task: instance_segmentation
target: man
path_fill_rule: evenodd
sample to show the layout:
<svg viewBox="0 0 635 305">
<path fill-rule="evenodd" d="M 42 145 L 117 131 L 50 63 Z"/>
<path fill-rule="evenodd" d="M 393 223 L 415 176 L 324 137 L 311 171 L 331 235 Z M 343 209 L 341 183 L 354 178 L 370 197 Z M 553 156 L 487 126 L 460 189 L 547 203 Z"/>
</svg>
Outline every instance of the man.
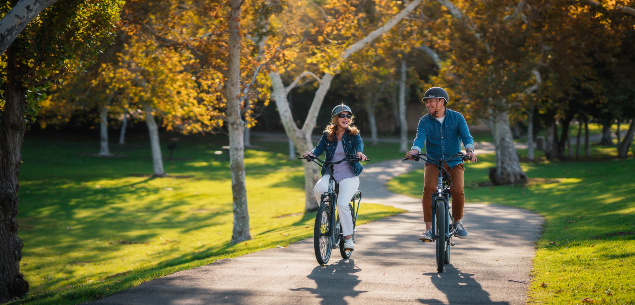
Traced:
<svg viewBox="0 0 635 305">
<path fill-rule="evenodd" d="M 417 135 L 411 150 L 405 154 L 407 158 L 419 153 L 425 141 L 427 155 L 434 159 L 448 158 L 460 152 L 460 144 L 462 140 L 466 153 L 473 163 L 478 161 L 474 153 L 473 139 L 470 134 L 466 121 L 461 113 L 447 109 L 446 106 L 449 101 L 449 95 L 442 87 L 432 87 L 425 92 L 424 99 L 428 113 L 421 118 L 418 124 Z M 464 199 L 464 168 L 462 160 L 448 161 L 444 166 L 449 173 L 452 181 L 452 186 L 450 191 L 452 195 L 452 215 L 454 219 L 454 226 L 457 230 L 459 239 L 467 239 L 467 233 L 461 221 L 463 215 Z M 426 230 L 418 238 L 423 241 L 430 241 L 434 235 L 432 231 L 432 195 L 436 190 L 438 174 L 438 167 L 427 163 L 425 167 L 423 196 L 422 200 Z"/>
</svg>

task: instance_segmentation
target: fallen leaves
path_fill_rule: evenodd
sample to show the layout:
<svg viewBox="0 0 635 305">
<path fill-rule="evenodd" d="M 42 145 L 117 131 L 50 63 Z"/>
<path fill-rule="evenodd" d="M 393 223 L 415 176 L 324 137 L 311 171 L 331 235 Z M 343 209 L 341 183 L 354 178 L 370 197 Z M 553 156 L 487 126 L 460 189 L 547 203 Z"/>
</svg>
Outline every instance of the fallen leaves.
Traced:
<svg viewBox="0 0 635 305">
<path fill-rule="evenodd" d="M 595 302 L 594 299 L 588 298 L 586 298 L 582 300 L 582 303 L 587 303 L 591 304 Z"/>
</svg>

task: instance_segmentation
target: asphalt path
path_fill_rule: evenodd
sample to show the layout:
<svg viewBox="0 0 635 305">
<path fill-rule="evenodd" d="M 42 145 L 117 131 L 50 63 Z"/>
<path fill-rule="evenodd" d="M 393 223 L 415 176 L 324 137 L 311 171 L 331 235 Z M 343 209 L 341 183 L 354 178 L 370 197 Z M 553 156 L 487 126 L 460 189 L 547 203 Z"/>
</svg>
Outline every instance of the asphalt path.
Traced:
<svg viewBox="0 0 635 305">
<path fill-rule="evenodd" d="M 436 272 L 434 243 L 421 243 L 417 238 L 424 227 L 421 200 L 388 192 L 384 184 L 391 178 L 422 166 L 421 162 L 404 162 L 392 160 L 367 165 L 361 176 L 362 203 L 378 203 L 396 206 L 408 212 L 357 227 L 356 248 L 350 260 L 343 260 L 335 249 L 328 266 L 318 266 L 314 255 L 312 238 L 295 243 L 285 248 L 269 249 L 235 258 L 218 261 L 209 265 L 173 274 L 112 295 L 90 304 L 331 304 L 376 304 L 408 302 L 422 304 L 525 304 L 535 244 L 541 230 L 543 219 L 535 213 L 526 210 L 498 205 L 466 204 L 463 221 L 469 233 L 468 240 L 456 240 L 456 246 L 452 247 L 452 261 L 441 274 Z"/>
</svg>

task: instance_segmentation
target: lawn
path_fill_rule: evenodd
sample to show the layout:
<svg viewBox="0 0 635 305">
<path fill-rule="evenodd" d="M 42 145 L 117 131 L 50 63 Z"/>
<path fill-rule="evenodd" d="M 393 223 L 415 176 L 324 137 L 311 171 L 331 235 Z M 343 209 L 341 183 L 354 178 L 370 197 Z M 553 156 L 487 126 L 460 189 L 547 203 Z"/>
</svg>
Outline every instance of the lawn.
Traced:
<svg viewBox="0 0 635 305">
<path fill-rule="evenodd" d="M 109 158 L 86 155 L 97 151 L 98 142 L 36 139 L 27 138 L 22 149 L 23 161 L 20 177 L 19 235 L 25 244 L 20 268 L 31 285 L 31 292 L 21 302 L 27 301 L 31 304 L 75 304 L 106 296 L 117 291 L 135 286 L 145 281 L 179 271 L 211 263 L 217 260 L 269 248 L 281 247 L 312 236 L 314 214 L 304 215 L 303 169 L 299 160 L 287 160 L 286 146 L 275 143 L 255 143 L 262 148 L 246 150 L 245 159 L 252 240 L 237 244 L 230 244 L 233 217 L 229 162 L 214 154 L 228 141 L 224 136 L 181 137 L 173 161 L 165 161 L 164 165 L 170 176 L 166 178 L 151 178 L 151 156 L 147 140 L 140 140 L 123 146 L 111 145 L 111 150 L 120 156 Z M 363 223 L 402 212 L 392 207 L 362 203 L 359 221 Z"/>
<path fill-rule="evenodd" d="M 522 163 L 523 169 L 531 179 L 529 184 L 520 186 L 487 186 L 487 169 L 495 164 L 494 155 L 480 155 L 479 163 L 466 165 L 466 201 L 471 202 L 501 204 L 525 208 L 539 213 L 547 220 L 542 235 L 537 244 L 537 249 L 533 263 L 533 278 L 529 292 L 529 303 L 572 304 L 590 303 L 599 304 L 635 304 L 635 181 L 633 177 L 635 158 L 615 159 L 615 148 L 605 148 L 594 146 L 592 159 L 581 161 Z M 419 170 L 397 177 L 389 182 L 388 186 L 392 191 L 419 198 L 423 182 L 423 171 Z M 526 155 L 526 151 L 520 151 L 521 156 Z"/>
</svg>

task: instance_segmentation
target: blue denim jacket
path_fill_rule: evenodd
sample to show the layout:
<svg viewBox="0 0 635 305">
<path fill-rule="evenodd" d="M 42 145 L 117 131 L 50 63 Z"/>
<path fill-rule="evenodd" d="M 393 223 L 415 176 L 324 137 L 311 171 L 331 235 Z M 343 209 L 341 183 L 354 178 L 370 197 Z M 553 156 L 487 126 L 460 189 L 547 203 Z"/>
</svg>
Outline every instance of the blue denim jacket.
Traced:
<svg viewBox="0 0 635 305">
<path fill-rule="evenodd" d="M 466 121 L 462 114 L 458 112 L 446 109 L 445 118 L 442 124 L 433 117 L 428 114 L 424 115 L 420 120 L 418 124 L 417 135 L 411 150 L 414 149 L 420 152 L 425 142 L 427 154 L 433 159 L 448 158 L 462 150 L 460 145 L 462 140 L 465 149 L 474 149 L 473 138 L 470 134 Z M 448 162 L 448 166 L 452 168 L 462 162 L 462 160 L 457 160 Z"/>
<path fill-rule="evenodd" d="M 328 132 L 324 132 L 318 144 L 311 152 L 313 155 L 317 156 L 321 155 L 325 150 L 326 152 L 325 161 L 333 161 L 333 157 L 336 149 L 338 141 L 328 141 Z M 360 135 L 353 136 L 345 132 L 342 138 L 343 149 L 346 155 L 357 155 L 357 152 L 363 152 L 363 142 Z M 357 177 L 363 171 L 363 166 L 357 161 L 348 161 L 348 162 Z M 326 173 L 326 169 L 322 168 L 321 172 L 322 176 Z"/>
</svg>

